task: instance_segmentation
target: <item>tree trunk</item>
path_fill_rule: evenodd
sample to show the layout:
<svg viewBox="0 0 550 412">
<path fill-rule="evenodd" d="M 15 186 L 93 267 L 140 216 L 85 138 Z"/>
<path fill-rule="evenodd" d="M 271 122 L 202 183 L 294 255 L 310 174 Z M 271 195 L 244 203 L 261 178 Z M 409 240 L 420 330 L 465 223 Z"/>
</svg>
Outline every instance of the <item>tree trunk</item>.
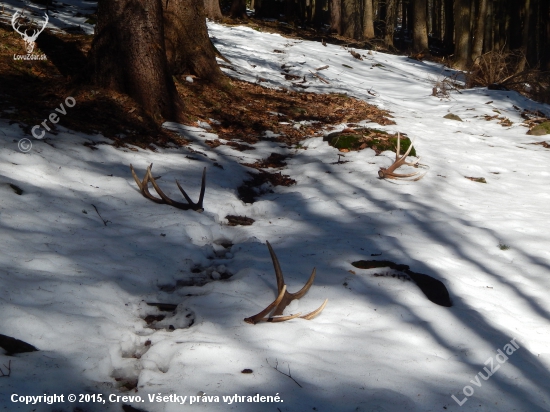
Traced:
<svg viewBox="0 0 550 412">
<path fill-rule="evenodd" d="M 216 62 L 215 50 L 208 36 L 204 11 L 203 0 L 170 0 L 169 2 L 161 1 L 165 7 L 164 13 L 165 46 L 169 70 L 173 75 L 194 74 L 200 78 L 213 82 L 223 81 L 224 76 Z"/>
<path fill-rule="evenodd" d="M 476 21 L 474 39 L 472 50 L 472 54 L 471 59 L 474 62 L 480 57 L 483 51 L 483 47 L 485 30 L 485 24 L 487 17 L 487 10 L 488 0 L 480 0 L 479 6 L 479 10 Z"/>
<path fill-rule="evenodd" d="M 413 50 L 416 52 L 422 52 L 428 50 L 428 40 L 427 29 L 426 0 L 413 0 Z"/>
<path fill-rule="evenodd" d="M 341 0 L 330 0 L 330 12 L 331 20 L 330 29 L 331 31 L 340 35 L 342 33 L 342 29 L 341 6 Z"/>
<path fill-rule="evenodd" d="M 213 20 L 221 20 L 222 18 L 222 14 L 219 3 L 219 0 L 204 0 L 204 2 L 205 14 L 206 18 Z"/>
<path fill-rule="evenodd" d="M 522 50 L 524 54 L 524 57 L 520 63 L 518 67 L 518 71 L 522 71 L 525 69 L 527 56 L 529 55 L 529 37 L 531 14 L 531 0 L 525 0 L 524 9 L 524 23 L 522 37 Z"/>
<path fill-rule="evenodd" d="M 386 0 L 385 11 L 386 18 L 385 21 L 385 32 L 384 41 L 387 47 L 394 48 L 394 42 L 393 42 L 397 11 L 396 8 L 396 0 Z"/>
<path fill-rule="evenodd" d="M 454 62 L 457 69 L 464 70 L 467 68 L 470 62 L 470 15 L 470 0 L 455 0 L 455 7 L 454 11 L 455 19 L 455 45 Z"/>
<path fill-rule="evenodd" d="M 246 0 L 233 0 L 232 5 L 230 10 L 230 14 L 231 18 L 238 18 L 240 19 L 247 18 L 246 9 Z"/>
<path fill-rule="evenodd" d="M 454 17 L 453 0 L 444 0 L 444 12 L 445 16 L 444 25 L 444 43 L 446 52 L 453 50 L 454 38 Z"/>
<path fill-rule="evenodd" d="M 135 100 L 157 123 L 164 119 L 177 120 L 180 102 L 167 65 L 162 18 L 161 0 L 98 0 L 98 20 L 95 30 L 95 34 L 89 54 L 89 68 L 90 80 L 98 86 L 127 94 Z"/>
<path fill-rule="evenodd" d="M 401 5 L 402 24 L 401 29 L 401 37 L 404 41 L 405 37 L 405 33 L 406 33 L 408 29 L 410 16 L 408 14 L 408 0 L 402 0 Z"/>
<path fill-rule="evenodd" d="M 374 20 L 373 11 L 373 5 L 372 0 L 363 0 L 364 13 L 363 14 L 363 35 L 364 39 L 371 39 L 375 37 L 374 31 L 373 18 Z"/>
<path fill-rule="evenodd" d="M 487 0 L 487 18 L 485 23 L 484 44 L 483 48 L 483 52 L 487 52 L 493 49 L 493 29 L 494 25 L 493 4 L 493 0 Z"/>
<path fill-rule="evenodd" d="M 360 40 L 362 36 L 361 18 L 362 16 L 359 7 L 359 0 L 341 0 L 341 27 L 342 31 L 341 35 L 347 37 L 355 39 Z"/>
</svg>

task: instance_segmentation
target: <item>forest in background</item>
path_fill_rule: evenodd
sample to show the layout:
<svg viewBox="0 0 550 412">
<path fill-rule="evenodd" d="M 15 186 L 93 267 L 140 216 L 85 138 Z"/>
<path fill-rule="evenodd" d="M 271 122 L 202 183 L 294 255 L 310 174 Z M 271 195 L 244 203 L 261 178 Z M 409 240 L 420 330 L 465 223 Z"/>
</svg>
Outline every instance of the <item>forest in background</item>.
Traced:
<svg viewBox="0 0 550 412">
<path fill-rule="evenodd" d="M 428 54 L 439 57 L 449 57 L 454 68 L 471 71 L 468 81 L 468 86 L 510 87 L 541 101 L 549 102 L 548 81 L 548 71 L 550 67 L 550 2 L 543 0 L 313 0 L 249 0 L 248 6 L 254 10 L 255 17 L 280 20 L 290 24 L 310 27 L 322 30 L 355 40 L 373 44 L 378 40 L 389 50 L 407 51 L 421 58 Z M 232 18 L 246 18 L 246 0 L 221 0 L 222 7 Z M 207 17 L 217 20 L 222 16 L 217 0 L 205 0 Z M 522 83 L 529 83 L 528 90 L 521 90 Z"/>
</svg>

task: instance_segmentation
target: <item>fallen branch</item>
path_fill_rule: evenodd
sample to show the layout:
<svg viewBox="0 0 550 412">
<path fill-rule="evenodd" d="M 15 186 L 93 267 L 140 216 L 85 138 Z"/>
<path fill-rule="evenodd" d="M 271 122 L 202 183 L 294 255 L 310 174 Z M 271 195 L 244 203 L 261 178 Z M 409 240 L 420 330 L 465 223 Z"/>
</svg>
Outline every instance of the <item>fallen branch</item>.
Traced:
<svg viewBox="0 0 550 412">
<path fill-rule="evenodd" d="M 269 361 L 266 359 L 267 364 L 276 370 L 278 372 L 288 377 L 294 381 L 301 389 L 302 387 L 291 375 L 290 370 L 290 366 L 288 366 L 289 372 L 288 374 L 285 373 L 279 370 L 278 369 L 278 362 L 276 359 L 276 364 L 274 367 L 270 365 Z"/>
<path fill-rule="evenodd" d="M 0 377 L 10 377 L 11 373 L 11 360 L 9 360 L 8 365 L 2 365 L 6 368 L 7 372 L 8 373 L 4 373 L 4 372 L 0 366 L 0 371 L 1 375 Z"/>
<path fill-rule="evenodd" d="M 310 70 L 309 70 L 314 76 L 326 84 L 327 84 L 331 83 L 316 73 Z"/>
<path fill-rule="evenodd" d="M 106 227 L 107 225 L 107 223 L 113 223 L 109 220 L 104 220 L 101 215 L 100 215 L 98 210 L 96 206 L 92 204 L 92 205 L 96 211 L 96 212 L 100 218 L 103 222 Z"/>
</svg>

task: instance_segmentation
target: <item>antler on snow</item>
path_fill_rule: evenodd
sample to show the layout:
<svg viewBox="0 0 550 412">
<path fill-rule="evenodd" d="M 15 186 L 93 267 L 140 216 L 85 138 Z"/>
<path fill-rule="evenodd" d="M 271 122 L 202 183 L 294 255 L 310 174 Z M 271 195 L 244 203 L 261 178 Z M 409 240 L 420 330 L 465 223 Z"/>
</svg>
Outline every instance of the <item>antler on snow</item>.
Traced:
<svg viewBox="0 0 550 412">
<path fill-rule="evenodd" d="M 311 320 L 322 312 L 329 299 L 325 299 L 324 303 L 317 309 L 303 316 L 299 313 L 293 315 L 281 316 L 285 308 L 294 300 L 299 299 L 307 293 L 314 281 L 316 273 L 316 269 L 314 268 L 310 277 L 302 289 L 295 293 L 289 293 L 286 289 L 284 278 L 279 262 L 275 253 L 269 242 L 266 241 L 272 260 L 275 271 L 277 282 L 278 296 L 274 301 L 258 314 L 244 319 L 245 322 L 255 324 L 262 321 L 271 322 L 281 322 L 299 317 L 307 320 Z M 270 314 L 271 312 L 271 316 L 265 317 Z"/>
<path fill-rule="evenodd" d="M 193 210 L 199 212 L 203 212 L 203 202 L 205 191 L 205 183 L 206 167 L 204 168 L 202 176 L 201 188 L 198 202 L 194 203 L 182 188 L 176 179 L 176 183 L 179 189 L 188 203 L 184 203 L 178 202 L 171 199 L 165 195 L 156 182 L 151 173 L 152 163 L 151 163 L 146 172 L 142 181 L 140 181 L 131 164 L 130 167 L 132 174 L 143 196 L 151 200 L 156 203 L 165 204 L 184 210 Z M 160 197 L 160 199 L 153 196 L 149 191 L 148 187 L 149 181 L 151 183 Z"/>
<path fill-rule="evenodd" d="M 403 156 L 399 157 L 400 149 L 400 133 L 398 132 L 397 144 L 396 153 L 396 159 L 392 165 L 388 168 L 381 167 L 378 172 L 379 178 L 398 179 L 407 178 L 416 176 L 421 172 L 416 172 L 408 174 L 403 174 L 393 173 L 396 169 L 403 165 L 416 166 L 420 160 L 419 158 L 413 162 L 405 162 L 406 158 L 409 154 L 413 147 L 413 143 L 412 140 L 409 147 Z M 414 181 L 421 179 L 424 175 L 421 175 L 415 179 L 411 179 Z"/>
</svg>

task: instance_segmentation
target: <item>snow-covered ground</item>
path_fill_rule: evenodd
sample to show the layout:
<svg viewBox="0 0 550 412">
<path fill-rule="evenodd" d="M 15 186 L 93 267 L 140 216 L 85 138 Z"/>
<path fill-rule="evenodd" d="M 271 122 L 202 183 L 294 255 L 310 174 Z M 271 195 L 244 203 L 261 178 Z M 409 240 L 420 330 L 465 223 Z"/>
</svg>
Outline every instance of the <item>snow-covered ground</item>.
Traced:
<svg viewBox="0 0 550 412">
<path fill-rule="evenodd" d="M 0 378 L 0 406 L 3 410 L 70 411 L 119 411 L 123 403 L 151 412 L 188 410 L 289 411 L 550 411 L 550 302 L 549 149 L 529 144 L 543 139 L 527 135 L 516 107 L 550 113 L 550 109 L 511 92 L 466 89 L 444 100 L 431 96 L 434 78 L 451 74 L 439 65 L 373 52 L 359 61 L 341 47 L 288 39 L 246 28 L 208 24 L 217 47 L 237 69 L 226 73 L 273 87 L 290 87 L 281 73 L 281 64 L 291 68 L 291 74 L 306 75 L 308 91 L 348 93 L 392 112 L 396 125 L 384 127 L 363 122 L 378 129 L 408 133 L 429 171 L 421 181 L 395 183 L 378 179 L 378 168 L 393 163 L 390 151 L 376 157 L 371 149 L 345 154 L 347 163 L 336 163 L 339 152 L 317 136 L 304 141 L 301 148 L 284 147 L 274 142 L 258 142 L 254 151 L 238 152 L 229 146 L 209 147 L 203 141 L 217 137 L 204 128 L 166 124 L 192 141 L 191 148 L 208 156 L 192 155 L 188 148 L 159 149 L 158 153 L 99 145 L 93 151 L 82 143 L 104 141 L 105 137 L 78 134 L 61 127 L 47 142 L 24 135 L 19 125 L 0 120 L 0 333 L 27 341 L 41 351 L 8 357 L 0 354 L 0 369 L 11 360 L 11 376 Z M 278 255 L 290 292 L 300 289 L 315 266 L 318 276 L 308 294 L 288 307 L 286 313 L 308 312 L 328 298 L 326 310 L 315 319 L 251 325 L 242 320 L 260 311 L 276 297 L 276 282 L 266 243 L 270 242 Z M 273 152 L 292 155 L 282 172 L 298 181 L 295 186 L 277 187 L 250 206 L 238 200 L 236 190 L 251 170 L 241 165 L 267 157 Z M 202 169 L 207 166 L 205 211 L 201 214 L 152 203 L 141 196 L 128 168 L 132 163 L 141 177 L 150 162 L 163 190 L 179 200 L 174 178 L 197 200 Z M 430 302 L 414 283 L 352 267 L 351 262 L 371 259 L 390 260 L 443 281 L 454 303 L 449 309 Z M 64 403 L 27 405 L 11 402 L 12 395 L 65 394 Z M 143 318 L 164 313 L 146 302 L 177 304 L 177 311 L 149 328 Z M 68 403 L 67 394 L 102 394 L 106 402 Z M 222 397 L 233 396 L 280 396 L 281 403 L 256 403 Z M 253 226 L 228 226 L 225 215 L 240 215 L 255 219 Z M 148 395 L 187 396 L 185 407 L 174 402 L 149 402 Z M 514 123 L 509 128 L 483 118 L 496 110 Z M 141 396 L 144 402 L 110 401 L 109 394 Z M 24 154 L 17 147 L 20 138 L 32 139 L 32 148 Z M 318 72 L 331 83 L 324 84 L 309 72 L 327 64 L 329 68 Z M 450 112 L 463 118 L 461 122 L 442 118 Z M 224 272 L 234 275 L 228 280 L 211 280 Z M 465 176 L 486 178 L 486 185 L 469 180 Z M 204 286 L 184 286 L 202 279 L 210 280 Z M 509 353 L 508 360 L 497 356 L 497 349 Z M 9 184 L 24 190 L 18 196 Z"/>
</svg>

